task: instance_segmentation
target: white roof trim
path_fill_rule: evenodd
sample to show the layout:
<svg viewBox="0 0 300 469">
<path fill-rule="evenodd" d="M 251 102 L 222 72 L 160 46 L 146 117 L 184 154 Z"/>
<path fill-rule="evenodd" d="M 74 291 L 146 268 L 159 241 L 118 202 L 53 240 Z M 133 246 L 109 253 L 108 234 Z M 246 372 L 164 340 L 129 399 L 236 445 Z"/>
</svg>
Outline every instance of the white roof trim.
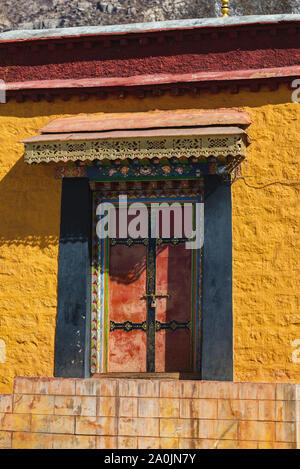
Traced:
<svg viewBox="0 0 300 469">
<path fill-rule="evenodd" d="M 300 21 L 300 15 L 296 14 L 285 14 L 281 15 L 263 15 L 239 16 L 224 18 L 207 18 L 180 20 L 174 20 L 157 22 L 124 24 L 120 25 L 98 26 L 89 26 L 66 28 L 60 28 L 36 30 L 14 30 L 5 32 L 0 34 L 0 41 L 16 40 L 37 39 L 48 38 L 89 35 L 134 33 L 161 30 L 165 30 L 191 28 L 230 26 L 246 25 L 264 23 L 279 23 Z"/>
</svg>

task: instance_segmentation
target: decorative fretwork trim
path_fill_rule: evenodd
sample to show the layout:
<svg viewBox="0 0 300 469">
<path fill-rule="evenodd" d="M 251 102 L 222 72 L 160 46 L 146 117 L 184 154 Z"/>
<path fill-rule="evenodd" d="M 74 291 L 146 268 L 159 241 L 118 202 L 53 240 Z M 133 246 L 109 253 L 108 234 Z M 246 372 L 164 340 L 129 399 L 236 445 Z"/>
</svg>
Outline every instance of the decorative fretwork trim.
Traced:
<svg viewBox="0 0 300 469">
<path fill-rule="evenodd" d="M 235 157 L 239 157 L 245 154 L 246 143 L 244 135 L 221 135 L 214 136 L 174 136 L 143 138 L 124 138 L 110 139 L 61 141 L 49 142 L 25 143 L 25 161 L 28 163 L 80 161 L 109 159 L 113 160 L 117 159 L 152 158 L 194 157 L 199 158 L 206 158 L 213 157 L 218 158 Z"/>
</svg>

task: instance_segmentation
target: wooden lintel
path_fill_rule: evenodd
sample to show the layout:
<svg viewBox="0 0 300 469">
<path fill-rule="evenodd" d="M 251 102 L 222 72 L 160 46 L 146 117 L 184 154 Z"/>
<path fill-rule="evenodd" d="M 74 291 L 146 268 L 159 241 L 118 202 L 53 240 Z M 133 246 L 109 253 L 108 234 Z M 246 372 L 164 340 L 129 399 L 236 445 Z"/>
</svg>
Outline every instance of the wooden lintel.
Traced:
<svg viewBox="0 0 300 469">
<path fill-rule="evenodd" d="M 166 379 L 189 380 L 201 380 L 201 376 L 200 373 L 179 372 L 153 373 L 145 373 L 126 372 L 122 373 L 97 373 L 93 374 L 92 378 L 112 378 L 117 379 L 115 378 L 126 379 Z"/>
</svg>

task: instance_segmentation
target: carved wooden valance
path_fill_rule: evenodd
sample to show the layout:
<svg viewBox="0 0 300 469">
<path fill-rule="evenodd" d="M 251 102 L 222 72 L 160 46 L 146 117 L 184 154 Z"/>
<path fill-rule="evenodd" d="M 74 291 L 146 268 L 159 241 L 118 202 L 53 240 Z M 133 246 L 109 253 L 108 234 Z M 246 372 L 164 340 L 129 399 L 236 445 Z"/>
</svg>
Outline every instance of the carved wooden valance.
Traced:
<svg viewBox="0 0 300 469">
<path fill-rule="evenodd" d="M 243 129 L 236 126 L 232 126 L 234 122 L 243 127 L 249 123 L 249 116 L 241 111 L 227 110 L 208 111 L 190 110 L 181 112 L 173 111 L 146 113 L 121 114 L 96 117 L 80 117 L 60 119 L 49 124 L 41 130 L 42 134 L 23 141 L 25 148 L 25 161 L 30 164 L 34 163 L 65 162 L 71 161 L 120 160 L 193 157 L 204 160 L 213 157 L 217 159 L 224 159 L 228 157 L 239 159 L 243 159 L 248 141 L 247 135 Z"/>
</svg>

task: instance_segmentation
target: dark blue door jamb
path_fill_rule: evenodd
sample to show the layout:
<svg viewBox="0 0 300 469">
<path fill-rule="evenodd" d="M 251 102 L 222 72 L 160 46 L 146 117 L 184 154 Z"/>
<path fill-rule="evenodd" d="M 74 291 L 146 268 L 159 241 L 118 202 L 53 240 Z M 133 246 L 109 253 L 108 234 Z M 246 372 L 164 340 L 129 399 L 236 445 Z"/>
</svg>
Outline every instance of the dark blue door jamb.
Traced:
<svg viewBox="0 0 300 469">
<path fill-rule="evenodd" d="M 229 381 L 233 380 L 233 330 L 232 307 L 232 226 L 231 185 L 222 180 L 219 176 L 209 175 L 205 179 L 204 214 L 204 243 L 203 266 L 203 286 L 202 349 L 202 380 L 212 380 Z"/>
<path fill-rule="evenodd" d="M 55 377 L 89 377 L 90 347 L 90 301 L 91 227 L 92 212 L 91 203 L 91 195 L 87 178 L 63 178 L 62 185 L 61 220 L 59 255 L 58 280 L 58 301 L 55 346 Z"/>
</svg>

